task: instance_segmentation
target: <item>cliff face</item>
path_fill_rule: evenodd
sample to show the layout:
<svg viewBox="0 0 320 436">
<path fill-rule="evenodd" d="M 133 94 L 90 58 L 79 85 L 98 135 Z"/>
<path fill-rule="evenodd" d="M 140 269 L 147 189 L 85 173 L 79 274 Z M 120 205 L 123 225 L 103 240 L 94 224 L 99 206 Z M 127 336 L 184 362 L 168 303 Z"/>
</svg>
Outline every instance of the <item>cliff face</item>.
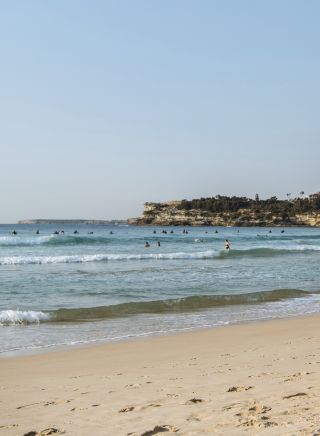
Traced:
<svg viewBox="0 0 320 436">
<path fill-rule="evenodd" d="M 145 203 L 142 217 L 130 220 L 130 224 L 140 225 L 185 226 L 295 226 L 299 225 L 306 226 L 320 226 L 320 213 L 314 212 L 297 214 L 290 216 L 279 213 L 267 212 L 258 212 L 251 209 L 240 209 L 235 212 L 208 212 L 196 209 L 186 210 L 179 209 L 181 201 L 174 201 L 163 203 Z"/>
</svg>

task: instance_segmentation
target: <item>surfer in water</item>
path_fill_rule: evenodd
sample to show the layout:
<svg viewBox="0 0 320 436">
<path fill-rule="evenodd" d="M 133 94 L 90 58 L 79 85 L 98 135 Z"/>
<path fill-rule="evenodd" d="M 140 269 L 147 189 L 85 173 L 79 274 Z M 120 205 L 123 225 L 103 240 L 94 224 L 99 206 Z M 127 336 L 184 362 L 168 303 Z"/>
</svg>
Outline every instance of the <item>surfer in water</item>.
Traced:
<svg viewBox="0 0 320 436">
<path fill-rule="evenodd" d="M 231 247 L 231 245 L 229 241 L 228 240 L 227 238 L 224 243 L 224 246 L 225 250 L 229 251 Z"/>
</svg>

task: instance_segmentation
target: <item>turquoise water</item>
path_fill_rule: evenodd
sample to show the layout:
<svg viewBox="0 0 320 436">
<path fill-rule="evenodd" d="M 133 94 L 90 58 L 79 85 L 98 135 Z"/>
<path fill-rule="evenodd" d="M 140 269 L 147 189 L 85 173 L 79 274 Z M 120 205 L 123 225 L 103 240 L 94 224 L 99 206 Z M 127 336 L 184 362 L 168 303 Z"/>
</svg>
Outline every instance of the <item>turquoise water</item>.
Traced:
<svg viewBox="0 0 320 436">
<path fill-rule="evenodd" d="M 248 321 L 318 313 L 320 309 L 319 263 L 320 259 L 320 229 L 306 228 L 191 228 L 173 227 L 93 226 L 77 225 L 78 234 L 74 234 L 75 226 L 63 226 L 64 234 L 55 235 L 56 225 L 0 225 L 0 355 L 45 350 L 49 348 L 101 341 L 111 341 L 143 336 L 164 334 L 198 328 Z M 231 252 L 224 251 L 224 241 L 227 237 L 231 242 Z M 144 247 L 146 240 L 150 245 L 149 249 Z M 18 235 L 11 235 L 14 228 Z"/>
</svg>

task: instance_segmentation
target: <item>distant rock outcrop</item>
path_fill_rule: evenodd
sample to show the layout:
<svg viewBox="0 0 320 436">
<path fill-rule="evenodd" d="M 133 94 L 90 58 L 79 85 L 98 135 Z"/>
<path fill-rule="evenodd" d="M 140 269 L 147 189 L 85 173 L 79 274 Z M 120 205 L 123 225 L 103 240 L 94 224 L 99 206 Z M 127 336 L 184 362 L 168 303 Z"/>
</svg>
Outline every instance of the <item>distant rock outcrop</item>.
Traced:
<svg viewBox="0 0 320 436">
<path fill-rule="evenodd" d="M 262 211 L 256 208 L 240 208 L 235 211 L 214 212 L 197 209 L 192 209 L 188 210 L 181 208 L 183 201 L 169 201 L 171 202 L 157 203 L 148 202 L 144 204 L 144 210 L 142 216 L 139 218 L 129 220 L 129 224 L 142 225 L 179 226 L 315 226 L 320 227 L 320 212 L 293 213 L 288 215 L 287 213 L 270 211 Z"/>
</svg>

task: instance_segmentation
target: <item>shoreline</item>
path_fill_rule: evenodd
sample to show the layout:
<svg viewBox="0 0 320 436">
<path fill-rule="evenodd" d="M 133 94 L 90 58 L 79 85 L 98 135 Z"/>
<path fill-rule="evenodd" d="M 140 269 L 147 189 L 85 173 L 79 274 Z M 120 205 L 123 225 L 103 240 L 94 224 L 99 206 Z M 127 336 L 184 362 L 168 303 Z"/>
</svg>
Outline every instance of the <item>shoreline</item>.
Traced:
<svg viewBox="0 0 320 436">
<path fill-rule="evenodd" d="M 192 327 L 183 327 L 166 331 L 147 333 L 134 336 L 129 336 L 118 338 L 108 339 L 94 339 L 72 344 L 57 344 L 24 349 L 5 351 L 0 353 L 0 360 L 20 358 L 30 356 L 37 356 L 62 352 L 71 352 L 78 349 L 83 350 L 99 347 L 107 346 L 113 344 L 122 344 L 134 342 L 147 341 L 164 337 L 168 337 L 192 334 L 193 333 L 199 333 L 212 330 L 224 328 L 242 326 L 256 324 L 267 323 L 275 321 L 284 321 L 294 319 L 304 319 L 312 317 L 320 317 L 320 312 L 318 313 L 295 314 L 287 315 L 288 316 L 253 319 L 249 319 L 227 322 L 223 324 L 219 324 L 207 326 Z M 7 328 L 15 328 L 13 327 L 4 327 Z"/>
<path fill-rule="evenodd" d="M 130 435 L 157 434 L 156 430 L 183 435 L 209 434 L 242 434 L 246 431 L 273 435 L 316 434 L 320 427 L 318 419 L 320 408 L 317 399 L 320 393 L 320 331 L 320 315 L 307 316 L 246 323 L 206 329 L 164 336 L 102 344 L 40 354 L 11 357 L 0 359 L 0 384 L 2 391 L 0 426 L 0 435 L 21 435 L 30 431 L 40 431 L 51 427 L 70 435 L 95 434 Z"/>
</svg>

